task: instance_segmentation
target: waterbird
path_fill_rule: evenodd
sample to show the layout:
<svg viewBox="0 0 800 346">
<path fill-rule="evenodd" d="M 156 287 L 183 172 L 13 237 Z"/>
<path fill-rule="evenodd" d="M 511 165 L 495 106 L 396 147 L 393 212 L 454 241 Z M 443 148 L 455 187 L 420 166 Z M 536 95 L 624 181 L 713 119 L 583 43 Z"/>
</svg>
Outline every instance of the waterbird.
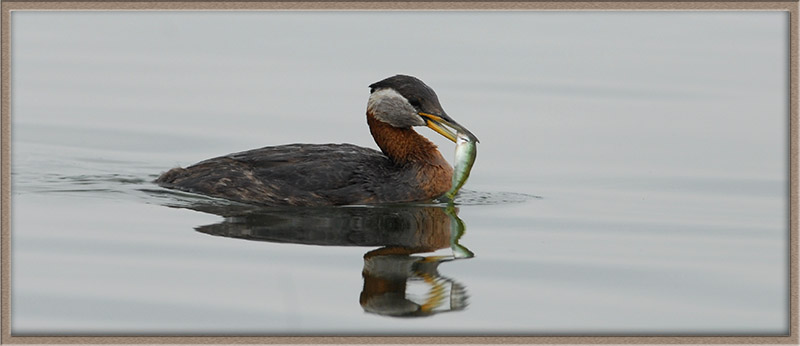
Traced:
<svg viewBox="0 0 800 346">
<path fill-rule="evenodd" d="M 368 127 L 380 151 L 350 144 L 291 144 L 265 147 L 226 155 L 202 161 L 186 168 L 174 168 L 164 173 L 154 181 L 162 187 L 222 198 L 244 203 L 272 206 L 303 206 L 356 205 L 429 201 L 441 196 L 451 188 L 453 169 L 431 141 L 414 130 L 414 126 L 426 126 L 453 142 L 462 134 L 477 142 L 475 135 L 451 118 L 443 109 L 434 90 L 416 77 L 405 75 L 396 75 L 369 85 L 370 91 L 366 113 Z"/>
</svg>

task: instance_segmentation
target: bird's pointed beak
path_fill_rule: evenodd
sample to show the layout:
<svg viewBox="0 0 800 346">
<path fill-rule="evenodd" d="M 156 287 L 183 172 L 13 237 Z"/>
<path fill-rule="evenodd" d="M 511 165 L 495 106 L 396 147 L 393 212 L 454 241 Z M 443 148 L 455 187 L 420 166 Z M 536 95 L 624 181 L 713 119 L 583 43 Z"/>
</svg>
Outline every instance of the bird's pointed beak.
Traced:
<svg viewBox="0 0 800 346">
<path fill-rule="evenodd" d="M 476 136 L 445 114 L 439 115 L 420 112 L 419 114 L 425 121 L 427 126 L 443 136 L 454 142 L 457 142 L 458 133 L 465 134 L 472 141 L 479 142 Z"/>
</svg>

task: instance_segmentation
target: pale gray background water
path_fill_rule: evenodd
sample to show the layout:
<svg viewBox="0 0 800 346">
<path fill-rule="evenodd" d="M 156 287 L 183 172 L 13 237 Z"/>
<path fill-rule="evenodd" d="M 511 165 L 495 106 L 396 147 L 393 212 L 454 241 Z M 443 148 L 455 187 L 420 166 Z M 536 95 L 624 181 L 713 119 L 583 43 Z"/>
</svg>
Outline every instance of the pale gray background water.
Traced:
<svg viewBox="0 0 800 346">
<path fill-rule="evenodd" d="M 383 334 L 779 334 L 788 332 L 788 13 L 776 12 L 81 12 L 16 12 L 12 13 L 12 334 Z M 369 84 L 397 73 L 416 75 L 435 89 L 446 111 L 480 138 L 478 159 L 466 187 L 485 200 L 460 207 L 468 231 L 461 240 L 477 257 L 441 264 L 439 272 L 465 286 L 470 300 L 466 310 L 415 319 L 399 319 L 366 313 L 359 304 L 364 254 L 374 248 L 315 246 L 250 241 L 205 235 L 193 228 L 223 221 L 220 216 L 164 206 L 182 197 L 153 195 L 151 180 L 163 170 L 235 151 L 293 142 L 347 142 L 374 148 L 364 117 Z M 421 129 L 451 158 L 453 145 L 427 129 Z M 511 192 L 542 197 L 502 199 Z"/>
</svg>

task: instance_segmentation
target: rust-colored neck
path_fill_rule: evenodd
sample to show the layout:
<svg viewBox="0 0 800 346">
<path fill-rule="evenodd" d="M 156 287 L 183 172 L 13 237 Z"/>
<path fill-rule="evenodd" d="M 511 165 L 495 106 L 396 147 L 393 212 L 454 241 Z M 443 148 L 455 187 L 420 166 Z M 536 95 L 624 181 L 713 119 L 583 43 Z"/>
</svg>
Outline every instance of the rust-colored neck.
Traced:
<svg viewBox="0 0 800 346">
<path fill-rule="evenodd" d="M 396 128 L 375 118 L 372 114 L 367 113 L 368 124 L 373 138 L 385 155 L 398 164 L 416 170 L 416 180 L 423 198 L 432 199 L 440 196 L 450 189 L 452 182 L 453 169 L 444 158 L 433 143 L 410 128 Z"/>
<path fill-rule="evenodd" d="M 414 163 L 432 165 L 448 165 L 434 144 L 426 138 L 419 134 L 411 128 L 396 128 L 375 118 L 371 113 L 367 114 L 368 125 L 372 135 L 376 143 L 387 156 L 397 163 L 402 165 Z"/>
</svg>

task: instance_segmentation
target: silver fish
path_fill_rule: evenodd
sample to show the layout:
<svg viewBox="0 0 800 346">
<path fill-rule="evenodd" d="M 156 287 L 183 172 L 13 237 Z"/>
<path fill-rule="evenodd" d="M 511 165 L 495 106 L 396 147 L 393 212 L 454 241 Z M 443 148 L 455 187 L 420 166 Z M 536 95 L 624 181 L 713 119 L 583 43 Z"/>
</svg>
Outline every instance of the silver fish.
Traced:
<svg viewBox="0 0 800 346">
<path fill-rule="evenodd" d="M 452 201 L 457 193 L 464 184 L 468 178 L 477 154 L 477 139 L 473 140 L 472 136 L 459 132 L 457 135 L 457 139 L 455 153 L 455 165 L 452 180 L 452 187 L 444 196 L 447 200 Z"/>
</svg>

